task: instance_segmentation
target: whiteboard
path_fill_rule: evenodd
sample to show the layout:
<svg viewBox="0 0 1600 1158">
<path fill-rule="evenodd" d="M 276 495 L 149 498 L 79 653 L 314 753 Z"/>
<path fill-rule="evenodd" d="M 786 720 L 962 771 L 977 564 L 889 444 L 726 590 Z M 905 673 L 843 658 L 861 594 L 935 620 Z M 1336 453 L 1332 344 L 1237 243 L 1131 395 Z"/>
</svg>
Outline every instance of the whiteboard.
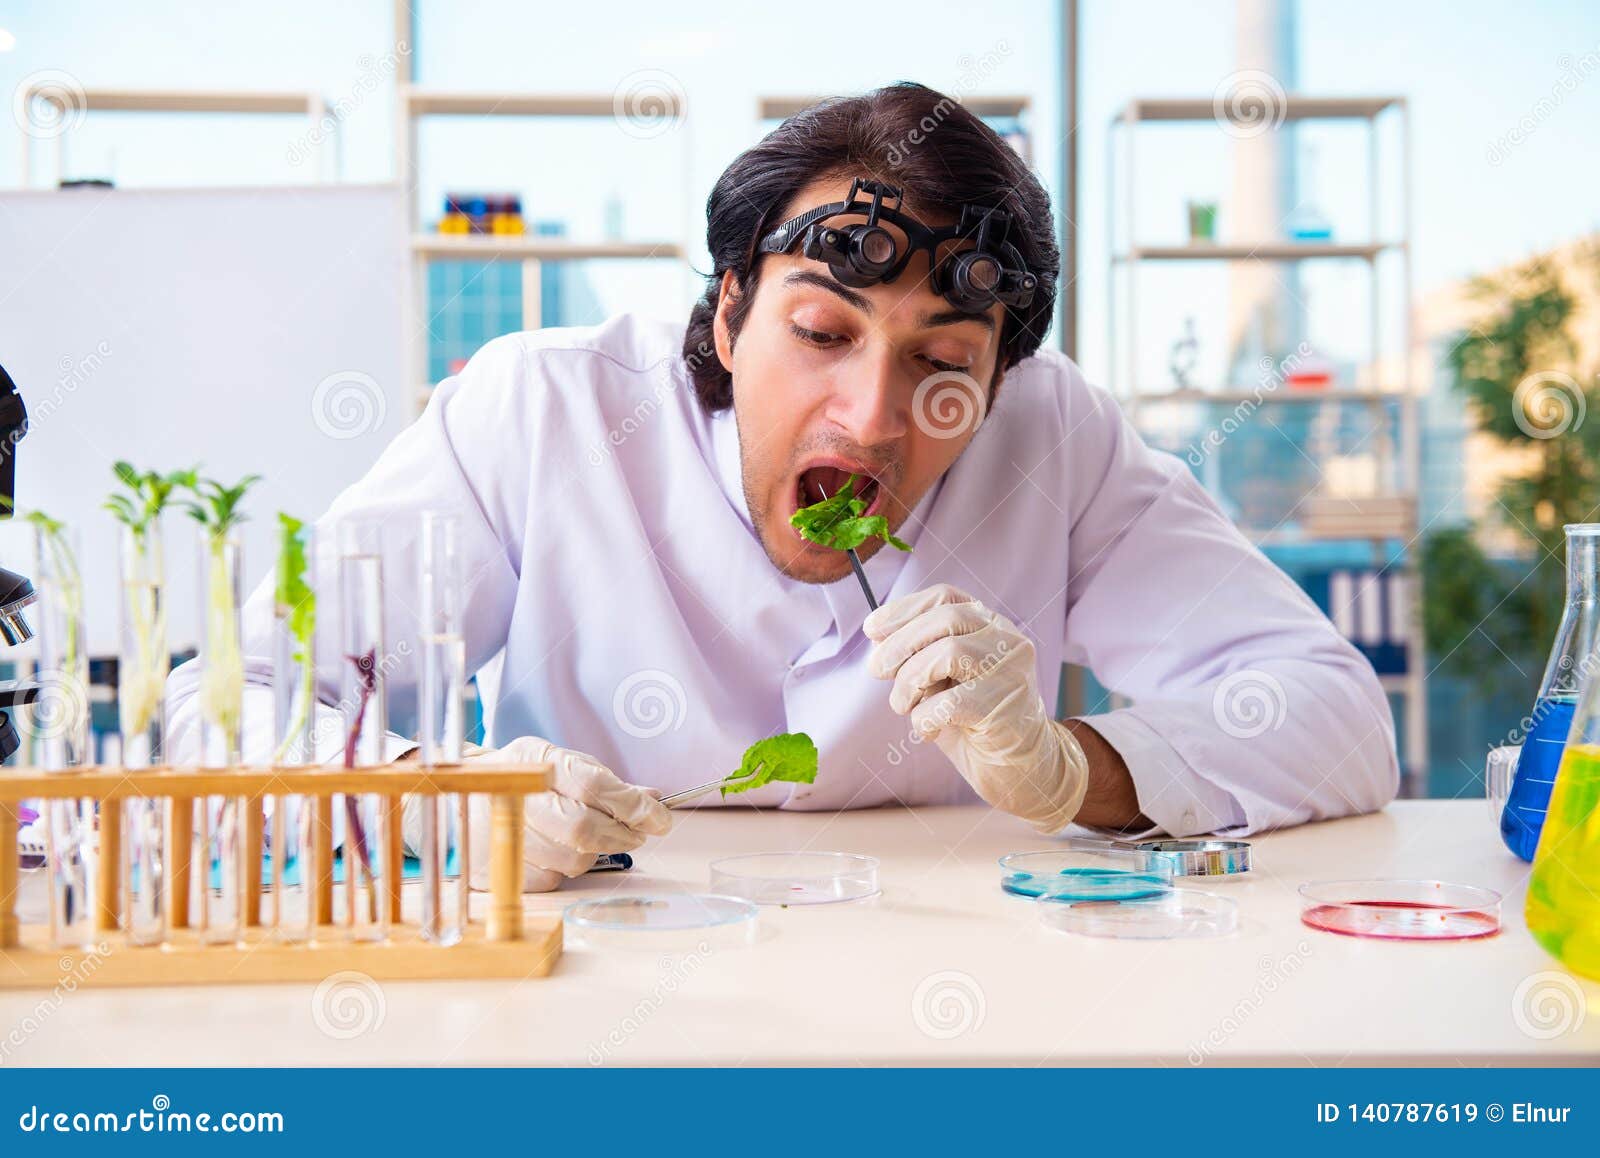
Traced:
<svg viewBox="0 0 1600 1158">
<path fill-rule="evenodd" d="M 266 476 L 245 502 L 252 520 L 242 530 L 249 586 L 270 571 L 277 510 L 314 519 L 341 489 L 358 478 L 409 418 L 414 384 L 405 381 L 402 301 L 407 283 L 404 206 L 397 186 L 325 186 L 219 190 L 79 190 L 0 193 L 0 358 L 26 401 L 31 429 L 18 446 L 18 505 L 42 510 L 78 528 L 91 655 L 115 655 L 117 635 L 117 524 L 100 506 L 113 486 L 112 463 L 124 458 L 140 469 L 170 470 L 201 463 L 205 474 L 231 484 L 252 471 Z M 173 511 L 166 521 L 171 642 L 175 650 L 198 641 L 195 523 Z M 26 527 L 0 523 L 0 563 L 32 574 L 32 537 Z"/>
</svg>

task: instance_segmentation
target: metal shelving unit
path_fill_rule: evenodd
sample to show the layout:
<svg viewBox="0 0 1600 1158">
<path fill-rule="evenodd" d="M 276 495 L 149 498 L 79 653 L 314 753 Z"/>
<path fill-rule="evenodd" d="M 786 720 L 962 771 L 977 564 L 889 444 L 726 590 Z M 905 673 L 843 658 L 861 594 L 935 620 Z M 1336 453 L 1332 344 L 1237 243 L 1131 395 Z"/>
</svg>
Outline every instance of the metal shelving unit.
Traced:
<svg viewBox="0 0 1600 1158">
<path fill-rule="evenodd" d="M 471 92 L 431 89 L 413 84 L 412 66 L 416 41 L 415 20 L 409 0 L 395 0 L 394 15 L 396 40 L 411 45 L 412 51 L 401 55 L 397 77 L 396 156 L 397 175 L 405 192 L 406 229 L 411 230 L 409 271 L 412 282 L 404 297 L 408 373 L 416 386 L 417 411 L 425 404 L 432 384 L 427 381 L 427 266 L 434 261 L 515 261 L 521 264 L 523 327 L 536 330 L 541 325 L 540 276 L 542 262 L 653 259 L 686 261 L 688 246 L 684 240 L 579 242 L 532 235 L 455 235 L 420 232 L 418 125 L 422 118 L 447 116 L 543 118 L 611 118 L 617 116 L 615 94 L 569 94 L 504 91 Z M 661 94 L 660 115 L 680 119 L 685 111 L 671 93 Z"/>
<path fill-rule="evenodd" d="M 337 117 L 328 117 L 328 106 L 321 93 L 294 91 L 117 89 L 110 88 L 74 89 L 67 93 L 55 84 L 37 83 L 17 97 L 19 109 L 37 100 L 53 104 L 63 117 L 72 111 L 160 113 L 198 113 L 306 116 L 312 129 L 325 124 L 337 132 Z M 25 131 L 21 137 L 20 187 L 29 188 L 32 183 L 32 139 Z M 53 167 L 57 182 L 64 171 L 66 134 L 55 135 Z M 322 179 L 322 149 L 311 150 L 315 165 L 312 179 Z"/>
<path fill-rule="evenodd" d="M 1152 123 L 1219 123 L 1222 117 L 1250 126 L 1231 105 L 1220 106 L 1211 98 L 1134 99 L 1115 115 L 1108 138 L 1108 201 L 1113 239 L 1118 202 L 1117 146 L 1126 137 L 1126 187 L 1120 199 L 1128 244 L 1112 254 L 1108 270 L 1107 342 L 1111 368 L 1109 387 L 1119 396 L 1135 424 L 1147 423 L 1151 408 L 1200 405 L 1253 407 L 1354 405 L 1372 409 L 1374 421 L 1387 421 L 1390 407 L 1398 413 L 1398 489 L 1382 495 L 1363 513 L 1358 499 L 1337 516 L 1337 532 L 1313 535 L 1274 528 L 1245 530 L 1262 547 L 1341 541 L 1370 542 L 1376 569 L 1385 569 L 1389 544 L 1398 538 L 1409 548 L 1416 534 L 1421 451 L 1419 402 L 1410 379 L 1411 346 L 1410 161 L 1406 100 L 1401 96 L 1317 97 L 1293 95 L 1271 111 L 1281 123 L 1340 120 L 1366 123 L 1372 229 L 1377 232 L 1381 218 L 1379 121 L 1393 117 L 1399 133 L 1399 228 L 1396 236 L 1357 243 L 1280 240 L 1246 243 L 1195 242 L 1178 245 L 1142 245 L 1138 242 L 1135 201 L 1138 127 Z M 1366 265 L 1371 285 L 1371 388 L 1308 390 L 1283 385 L 1266 392 L 1221 383 L 1218 389 L 1142 389 L 1138 372 L 1137 306 L 1140 268 L 1148 264 L 1174 262 L 1293 263 L 1312 261 L 1356 261 Z M 1408 776 L 1421 775 L 1427 763 L 1425 659 L 1418 608 L 1421 604 L 1420 575 L 1409 565 L 1401 569 L 1409 585 L 1405 673 L 1379 677 L 1384 690 L 1401 698 L 1404 723 L 1403 769 Z M 1400 266 L 1400 348 L 1384 377 L 1377 262 L 1392 255 Z M 1125 358 L 1119 354 L 1118 274 L 1126 278 Z"/>
</svg>

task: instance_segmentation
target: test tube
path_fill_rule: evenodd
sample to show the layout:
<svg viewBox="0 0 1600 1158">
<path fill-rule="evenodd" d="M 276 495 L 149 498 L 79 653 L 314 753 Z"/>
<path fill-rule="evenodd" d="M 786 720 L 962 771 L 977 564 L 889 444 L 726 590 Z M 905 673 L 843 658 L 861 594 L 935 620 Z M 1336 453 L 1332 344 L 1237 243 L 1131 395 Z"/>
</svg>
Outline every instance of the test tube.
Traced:
<svg viewBox="0 0 1600 1158">
<path fill-rule="evenodd" d="M 346 768 L 383 765 L 387 732 L 385 675 L 388 664 L 383 621 L 383 527 L 377 520 L 353 519 L 339 524 L 340 626 L 344 732 L 343 763 Z M 388 848 L 389 811 L 385 797 L 369 794 L 343 794 L 339 804 L 345 824 L 342 854 L 345 881 L 343 922 L 355 939 L 374 940 L 387 937 L 390 906 L 380 881 L 389 868 L 384 850 Z"/>
<path fill-rule="evenodd" d="M 244 677 L 240 632 L 240 611 L 243 566 L 242 547 L 237 536 L 202 529 L 199 541 L 200 589 L 205 593 L 199 687 L 202 763 L 209 767 L 235 768 L 242 762 L 241 735 Z M 201 937 L 208 942 L 232 942 L 240 937 L 244 907 L 241 826 L 246 801 L 236 795 L 219 795 L 197 798 L 195 881 Z"/>
<path fill-rule="evenodd" d="M 426 768 L 460 765 L 463 756 L 464 730 L 465 653 L 462 631 L 462 574 L 459 519 L 450 514 L 425 511 L 421 517 L 420 586 L 422 663 L 419 731 L 421 761 Z M 422 796 L 420 854 L 423 881 L 422 934 L 425 939 L 445 946 L 460 942 L 466 923 L 467 898 L 466 869 L 461 856 L 462 797 L 457 793 Z"/>
<path fill-rule="evenodd" d="M 169 665 L 166 625 L 164 543 L 159 521 L 142 527 L 122 526 L 120 535 L 121 631 L 118 670 L 119 730 L 124 767 L 151 767 L 161 762 L 164 731 L 164 691 Z M 121 866 L 124 919 L 130 945 L 159 944 L 167 936 L 167 867 L 164 799 L 138 797 L 123 802 L 125 848 Z"/>
<path fill-rule="evenodd" d="M 48 771 L 62 771 L 88 763 L 90 750 L 89 689 L 81 575 L 78 568 L 75 533 L 59 524 L 41 520 L 36 524 L 36 580 L 40 604 L 38 664 L 36 678 L 40 690 L 29 717 L 38 746 L 38 764 Z M 61 948 L 83 948 L 95 944 L 96 876 L 93 800 L 53 799 L 45 802 L 49 896 L 49 921 L 52 943 Z"/>
<path fill-rule="evenodd" d="M 316 764 L 315 726 L 317 703 L 315 639 L 318 606 L 315 579 L 314 529 L 280 513 L 280 545 L 276 570 L 274 614 L 274 748 L 270 762 L 277 767 L 296 767 Z M 312 863 L 316 856 L 312 825 L 320 822 L 315 799 L 293 793 L 274 797 L 270 845 L 272 914 L 269 919 L 276 938 L 286 941 L 304 941 L 315 931 L 313 889 L 323 866 Z"/>
</svg>

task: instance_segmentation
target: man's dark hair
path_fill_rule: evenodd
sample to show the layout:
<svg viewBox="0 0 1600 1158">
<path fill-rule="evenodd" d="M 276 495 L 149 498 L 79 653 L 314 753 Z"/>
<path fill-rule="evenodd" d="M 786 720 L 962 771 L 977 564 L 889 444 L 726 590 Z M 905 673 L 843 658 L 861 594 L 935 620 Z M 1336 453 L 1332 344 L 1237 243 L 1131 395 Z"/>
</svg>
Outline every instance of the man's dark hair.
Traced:
<svg viewBox="0 0 1600 1158">
<path fill-rule="evenodd" d="M 1029 307 L 1006 310 L 998 369 L 1005 371 L 1038 349 L 1052 319 L 1060 261 L 1048 196 L 1025 162 L 985 123 L 955 100 L 920 84 L 901 82 L 855 97 L 826 99 L 793 115 L 731 163 L 717 181 L 707 201 L 707 244 L 713 263 L 704 295 L 694 306 L 685 336 L 684 353 L 700 404 L 712 412 L 732 405 L 732 377 L 716 356 L 713 326 L 723 274 L 733 270 L 740 298 L 729 310 L 730 333 L 735 339 L 754 299 L 759 265 L 754 254 L 760 238 L 784 220 L 779 216 L 803 187 L 825 177 L 871 177 L 901 187 L 905 209 L 931 222 L 956 217 L 964 203 L 1000 208 L 1012 215 L 1008 238 L 1039 282 Z"/>
</svg>

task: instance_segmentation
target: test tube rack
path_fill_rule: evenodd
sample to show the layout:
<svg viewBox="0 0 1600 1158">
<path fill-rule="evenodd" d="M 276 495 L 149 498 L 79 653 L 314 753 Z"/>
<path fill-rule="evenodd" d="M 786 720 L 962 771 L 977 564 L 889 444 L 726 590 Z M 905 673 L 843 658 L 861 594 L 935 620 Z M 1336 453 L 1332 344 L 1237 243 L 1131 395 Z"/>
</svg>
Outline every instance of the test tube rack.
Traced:
<svg viewBox="0 0 1600 1158">
<path fill-rule="evenodd" d="M 55 987 L 70 975 L 77 985 L 99 987 L 321 981 L 337 970 L 357 970 L 378 980 L 522 978 L 548 975 L 563 949 L 560 919 L 525 916 L 521 899 L 524 797 L 548 789 L 550 764 L 432 767 L 396 764 L 361 768 L 133 768 L 97 766 L 50 772 L 32 768 L 0 768 L 0 989 Z M 471 920 L 458 943 L 446 946 L 424 939 L 419 924 L 402 920 L 401 798 L 414 793 L 425 796 L 485 794 L 490 798 L 488 910 L 484 921 Z M 66 949 L 51 943 L 49 926 L 19 922 L 18 808 L 23 800 L 95 800 L 99 812 L 94 945 Z M 331 806 L 339 794 L 377 795 L 384 800 L 388 820 L 382 827 L 378 852 L 386 869 L 376 881 L 389 916 L 387 937 L 378 941 L 356 941 L 334 920 Z M 233 796 L 243 804 L 241 934 L 235 942 L 207 943 L 191 925 L 192 819 L 195 799 Z M 304 940 L 288 941 L 262 919 L 264 798 L 300 795 L 314 810 L 312 863 L 320 867 L 307 899 L 314 906 L 315 926 Z M 121 801 L 132 798 L 170 801 L 167 935 L 159 945 L 132 944 L 123 929 Z"/>
</svg>

